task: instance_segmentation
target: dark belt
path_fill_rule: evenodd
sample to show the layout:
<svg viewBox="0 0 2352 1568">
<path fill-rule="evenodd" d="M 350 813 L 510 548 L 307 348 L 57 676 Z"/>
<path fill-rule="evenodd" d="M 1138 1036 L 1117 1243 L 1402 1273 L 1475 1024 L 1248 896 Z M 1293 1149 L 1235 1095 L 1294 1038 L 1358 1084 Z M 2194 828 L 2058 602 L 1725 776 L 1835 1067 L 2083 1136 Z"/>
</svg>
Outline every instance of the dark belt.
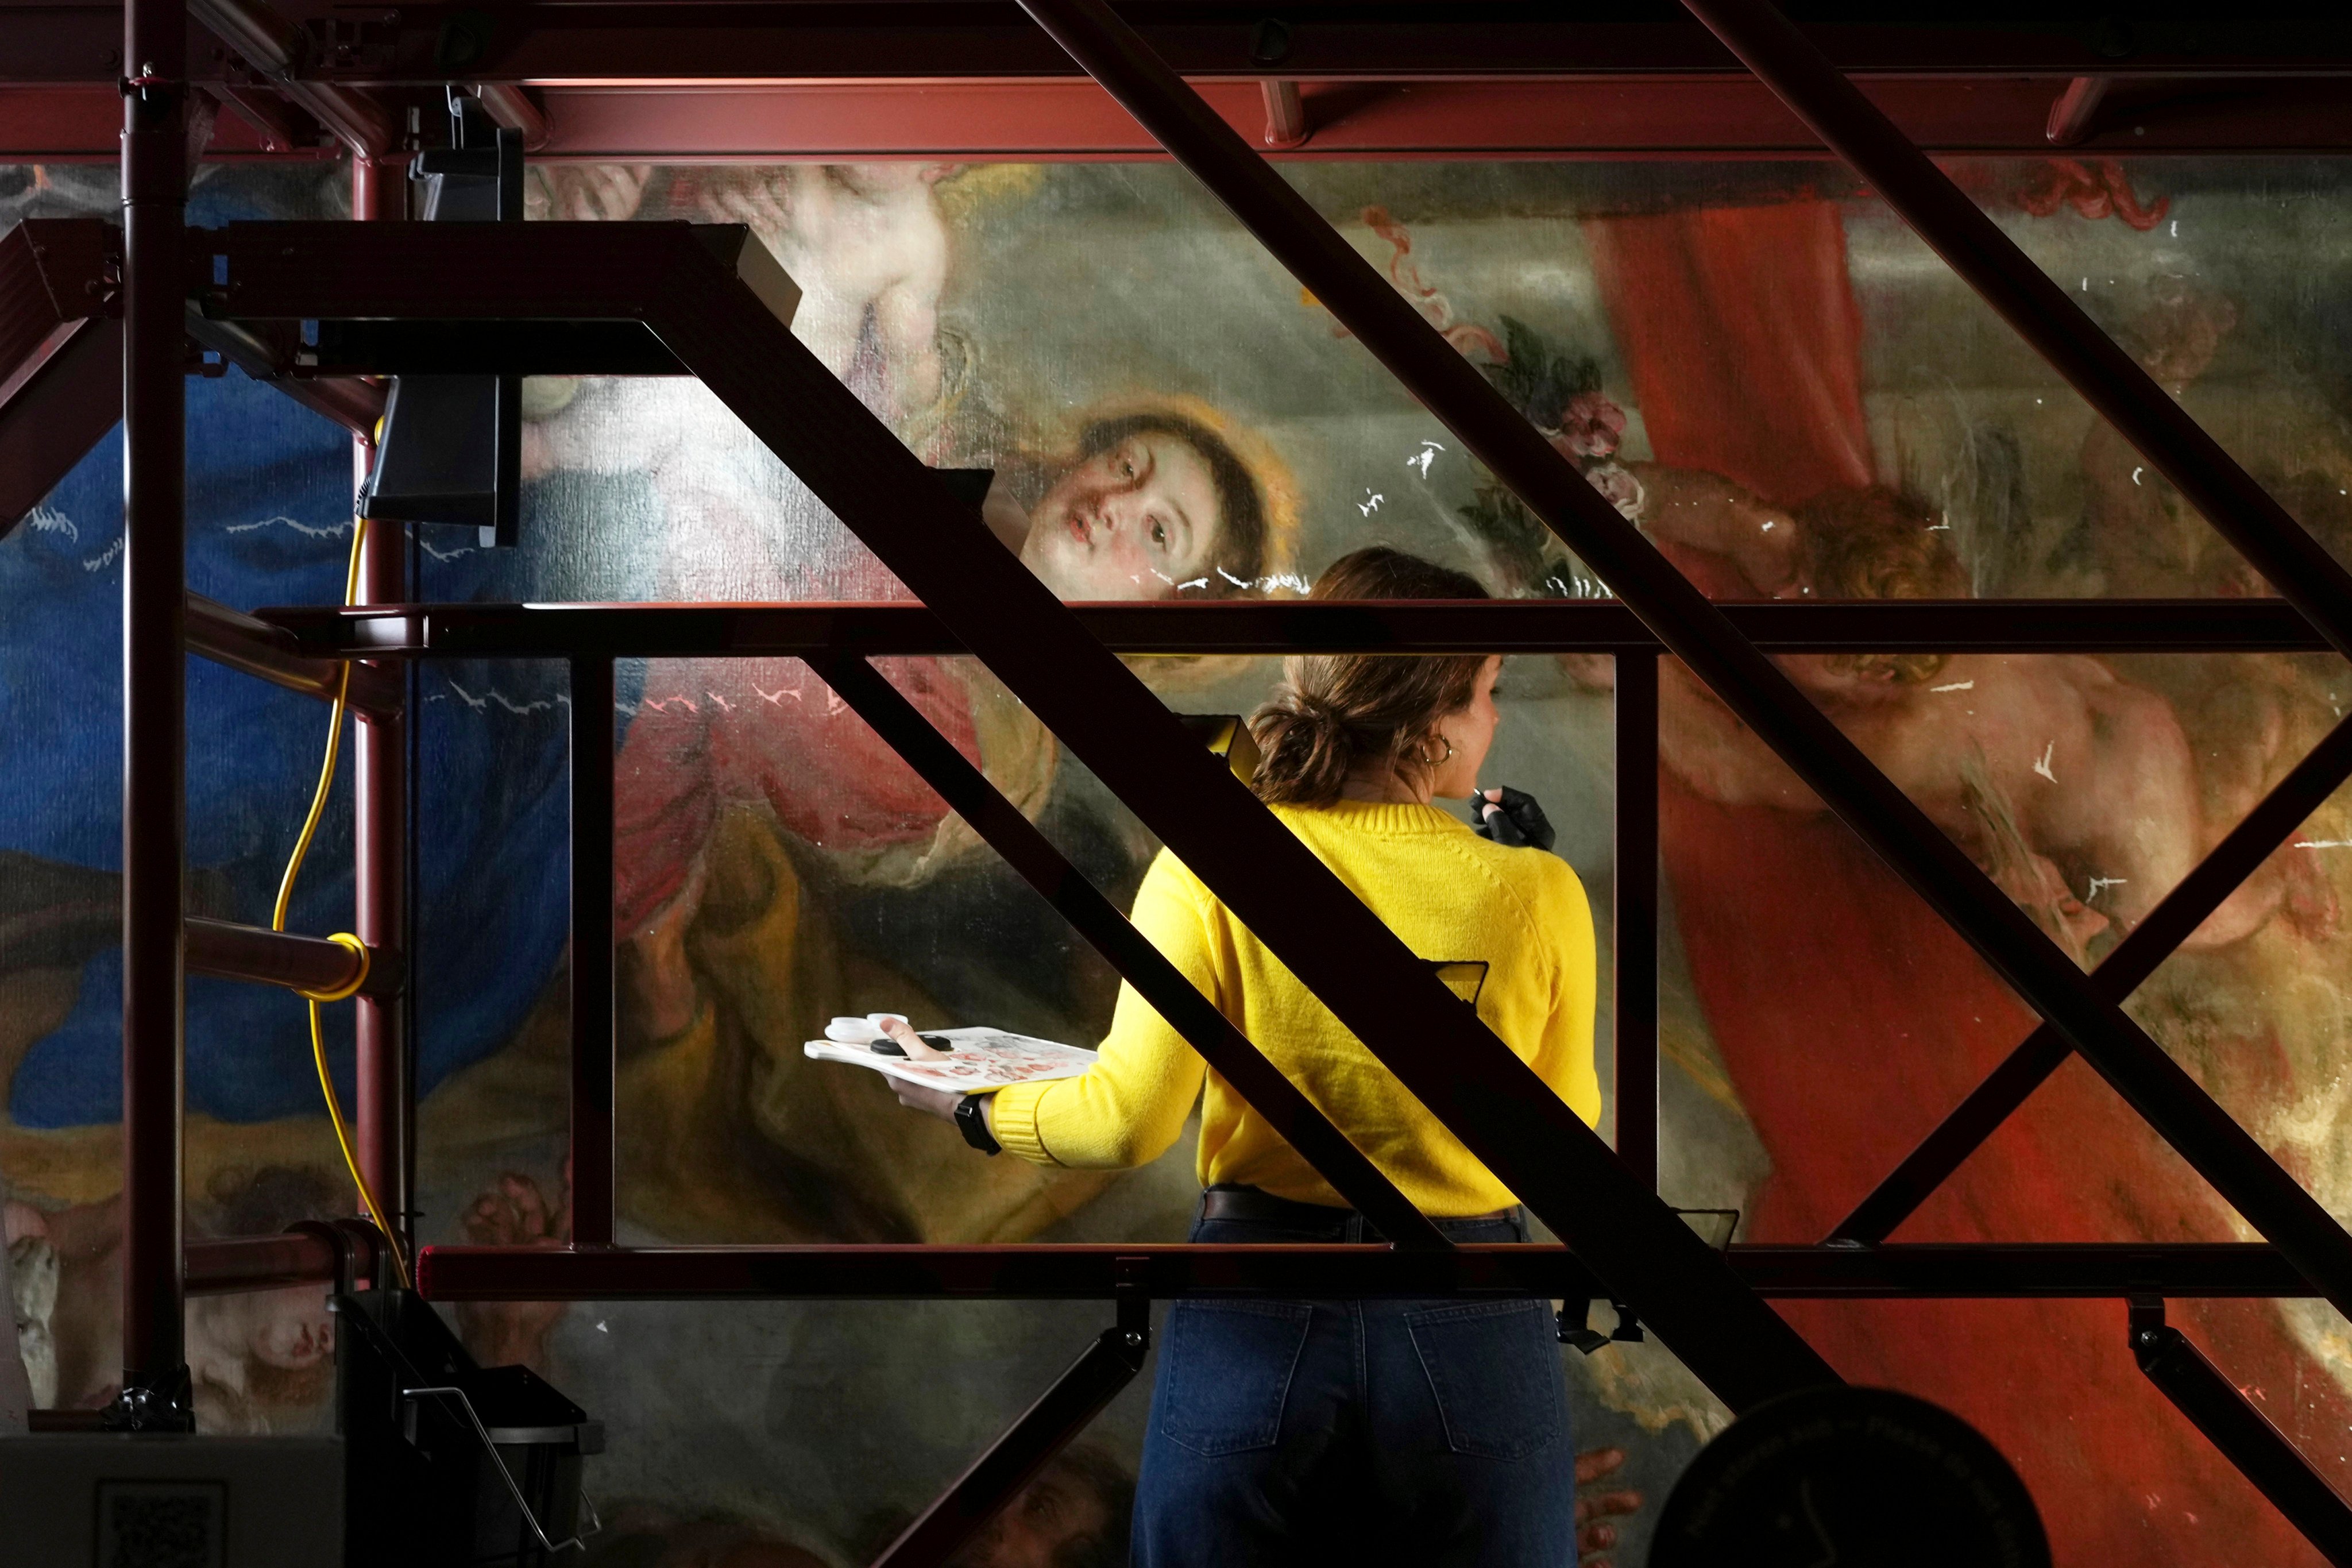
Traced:
<svg viewBox="0 0 2352 1568">
<path fill-rule="evenodd" d="M 1324 1226 L 1355 1215 L 1354 1209 L 1281 1198 L 1251 1185 L 1219 1185 L 1203 1192 L 1202 1218 L 1213 1221 L 1243 1221 L 1297 1226 Z M 1516 1210 L 1508 1208 L 1473 1215 L 1432 1216 L 1455 1223 L 1507 1223 L 1516 1216 Z"/>
</svg>

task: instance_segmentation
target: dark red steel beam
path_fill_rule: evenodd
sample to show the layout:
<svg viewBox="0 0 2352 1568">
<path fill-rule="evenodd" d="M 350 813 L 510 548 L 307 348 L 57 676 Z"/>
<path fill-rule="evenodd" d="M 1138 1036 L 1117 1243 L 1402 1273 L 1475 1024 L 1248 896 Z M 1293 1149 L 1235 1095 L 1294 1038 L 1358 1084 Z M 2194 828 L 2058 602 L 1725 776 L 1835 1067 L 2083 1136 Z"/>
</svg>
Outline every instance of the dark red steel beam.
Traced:
<svg viewBox="0 0 2352 1568">
<path fill-rule="evenodd" d="M 195 1240 L 186 1244 L 184 1255 L 187 1294 L 194 1296 L 274 1289 L 297 1284 L 333 1281 L 340 1263 L 335 1246 L 322 1235 L 312 1232 L 290 1232 L 276 1236 Z"/>
<path fill-rule="evenodd" d="M 893 686 L 861 658 L 824 658 L 814 666 L 839 697 L 1030 885 L 1037 890 L 1287 1143 L 1387 1237 L 1401 1246 L 1443 1249 L 1451 1245 L 1439 1230 L 1178 970 Z"/>
<path fill-rule="evenodd" d="M 323 939 L 194 916 L 186 918 L 186 966 L 189 972 L 305 991 L 331 993 L 344 989 L 361 977 L 361 958 L 346 946 Z M 370 945 L 366 971 L 357 994 L 377 1000 L 396 997 L 404 989 L 405 967 L 395 950 Z"/>
<path fill-rule="evenodd" d="M 1129 1293 L 1119 1300 L 1118 1319 L 994 1442 L 876 1558 L 871 1568 L 937 1568 L 981 1532 L 1056 1455 L 1085 1430 L 1145 1365 L 1150 1342 L 1150 1300 Z"/>
<path fill-rule="evenodd" d="M 43 219 L 22 222 L 0 236 L 0 539 L 41 501 L 121 416 L 122 392 L 119 281 L 121 233 L 97 219 Z M 113 135 L 119 143 L 121 110 L 117 101 Z"/>
<path fill-rule="evenodd" d="M 277 9 L 296 26 L 342 18 L 348 47 L 311 62 L 307 74 L 342 85 L 437 85 L 451 79 L 527 84 L 656 80 L 1068 79 L 1075 71 L 1008 4 L 612 4 L 587 7 L 548 0 L 504 5 L 486 15 L 438 5 L 373 13 L 360 26 L 331 0 L 281 0 Z M 1306 2 L 1281 7 L 1276 26 L 1262 5 L 1140 4 L 1122 8 L 1150 46 L 1187 77 L 1312 81 L 1528 76 L 1727 76 L 1738 62 L 1674 5 L 1632 0 L 1601 13 L 1570 15 L 1506 0 L 1359 5 Z M 2162 16 L 2077 0 L 2002 18 L 1966 5 L 1912 5 L 1891 20 L 1833 9 L 1816 31 L 1842 68 L 1871 75 L 2064 78 L 2101 72 L 2203 76 L 2341 70 L 2352 58 L 2352 35 L 2336 16 L 2273 0 L 2234 9 L 2224 26 L 2187 7 Z M 11 25 L 22 42 L 1 69 L 24 81 L 94 80 L 104 69 L 113 11 L 100 4 L 44 6 Z"/>
<path fill-rule="evenodd" d="M 1276 172 L 1237 138 L 1097 0 L 1022 0 L 1025 7 L 1192 170 L 1325 306 L 1640 616 L 1677 656 L 2033 1007 L 2064 1033 L 2081 1054 L 2262 1234 L 2305 1270 L 2332 1301 L 2352 1309 L 2352 1237 L 2135 1022 L 2105 997 L 1993 882 L 1764 656 L 1738 631 Z"/>
<path fill-rule="evenodd" d="M 123 329 L 119 320 L 97 316 L 64 323 L 0 384 L 0 538 L 5 538 L 110 430 L 121 416 Z"/>
<path fill-rule="evenodd" d="M 2165 1323 L 2162 1300 L 2152 1295 L 2130 1303 L 2130 1340 L 2135 1357 L 2142 1372 L 2176 1406 L 2330 1562 L 2343 1568 L 2352 1564 L 2352 1508 L 2256 1405 L 2177 1330 Z"/>
<path fill-rule="evenodd" d="M 689 163 L 891 158 L 1164 161 L 1166 154 L 1101 90 L 1087 81 L 929 81 L 635 85 L 626 81 L 533 88 L 544 101 L 549 140 L 533 156 L 541 162 L 655 161 Z M 1821 142 L 1763 86 L 1748 79 L 1295 82 L 1310 132 L 1303 142 L 1267 149 L 1279 160 L 1822 157 Z M 2143 80 L 2111 99 L 2072 151 L 2091 155 L 2290 154 L 2352 147 L 2335 78 Z M 1881 79 L 1866 85 L 1870 99 L 1925 150 L 1950 157 L 2046 153 L 2048 115 L 2067 78 Z M 0 160 L 100 160 L 111 146 L 110 89 L 0 87 Z M 1257 83 L 1205 81 L 1202 94 L 1238 132 L 1260 141 L 1265 117 Z M 272 155 L 268 145 L 232 115 L 224 115 L 207 160 L 236 163 Z M 321 150 L 297 141 L 274 156 L 314 161 Z"/>
<path fill-rule="evenodd" d="M 734 85 L 688 91 L 614 84 L 543 89 L 552 128 L 541 159 L 714 161 L 887 157 L 1161 160 L 1167 155 L 1106 95 L 1088 82 L 929 82 Z M 1438 158 L 1801 157 L 1819 155 L 1821 142 L 1761 85 L 1748 79 L 1291 82 L 1307 133 L 1297 141 L 1265 143 L 1269 155 L 1288 160 Z M 2340 150 L 2352 144 L 2336 80 L 2320 79 L 2164 84 L 2067 143 L 2079 153 L 2141 155 Z M 1871 83 L 1870 97 L 1924 148 L 1956 156 L 2046 153 L 2046 123 L 2062 79 L 2021 78 L 1979 79 L 1899 79 Z M 1214 81 L 1200 85 L 1203 97 L 1238 132 L 1263 142 L 1269 120 L 1259 83 Z"/>
<path fill-rule="evenodd" d="M 320 606 L 272 607 L 257 613 L 315 657 L 567 658 L 585 651 L 639 658 L 715 655 L 946 654 L 963 647 L 931 609 L 904 603 L 739 605 L 429 605 L 344 611 Z M 2207 651 L 2323 652 L 2328 646 L 2292 607 L 2273 600 L 2204 599 L 1726 604 L 1717 607 L 1738 633 L 1769 652 L 1953 651 L 2012 653 Z M 1597 601 L 1515 600 L 1466 603 L 1247 601 L 1076 604 L 1069 611 L 1103 645 L 1125 654 L 1282 654 L 1308 651 L 1450 653 L 1657 652 L 1663 645 L 1624 604 Z"/>
<path fill-rule="evenodd" d="M 614 1205 L 614 1084 L 616 1051 L 613 896 L 614 851 L 614 669 L 611 658 L 591 655 L 570 660 L 570 1001 L 571 1021 L 570 1138 L 573 1243 L 586 1247 L 612 1245 Z"/>
<path fill-rule="evenodd" d="M 206 320 L 191 308 L 186 320 L 190 337 L 248 375 L 367 440 L 371 440 L 387 405 L 384 390 L 352 378 L 301 376 L 284 360 L 289 356 L 234 323 Z"/>
<path fill-rule="evenodd" d="M 123 1142 L 122 1387 L 109 1423 L 127 1430 L 193 1430 L 194 1420 L 184 1336 L 181 1138 L 184 1102 L 184 206 L 188 178 L 185 23 L 183 9 L 163 0 L 129 0 L 122 13 L 125 89 L 122 144 L 125 489 L 123 579 Z"/>
<path fill-rule="evenodd" d="M 1659 674 L 1657 655 L 1642 652 L 1617 656 L 1614 686 L 1614 825 L 1612 1013 L 1614 1042 L 1615 1146 L 1619 1157 L 1634 1175 L 1655 1191 L 1658 1167 L 1658 999 L 1659 839 L 1658 767 Z"/>
<path fill-rule="evenodd" d="M 278 1236 L 194 1240 L 186 1244 L 184 1254 L 186 1290 L 190 1296 L 241 1293 L 316 1282 L 342 1286 L 373 1277 L 383 1254 L 379 1232 L 364 1220 L 345 1219 L 331 1222 L 307 1222 Z"/>
<path fill-rule="evenodd" d="M 413 952 L 409 769 L 412 740 L 405 715 L 412 672 L 394 662 L 352 664 L 353 687 L 365 679 L 373 700 L 362 710 L 353 735 L 355 934 L 374 948 Z M 362 997 L 356 1002 L 354 1136 L 357 1162 L 385 1212 L 381 1217 L 404 1248 L 411 1246 L 415 1184 L 415 1067 L 413 997 L 405 988 Z M 407 526 L 377 521 L 362 540 L 356 599 L 362 605 L 402 602 L 409 594 Z M 353 219 L 374 224 L 405 217 L 405 165 L 355 158 L 352 163 Z M 352 442 L 354 489 L 365 479 L 374 457 L 371 422 Z"/>
<path fill-rule="evenodd" d="M 2097 117 L 2114 82 L 2108 75 L 2088 75 L 2072 78 L 2052 104 L 2043 132 L 2048 142 L 2055 146 L 2072 148 L 2085 142 L 2095 132 Z M 1912 135 L 1915 145 L 1920 140 Z"/>
<path fill-rule="evenodd" d="M 343 660 L 316 658 L 301 651 L 298 639 L 285 628 L 251 617 L 198 594 L 187 594 L 184 617 L 187 651 L 289 689 L 331 702 L 343 688 Z M 397 713 L 402 700 L 402 676 L 395 668 L 352 663 L 347 698 L 352 710 L 362 716 Z"/>
<path fill-rule="evenodd" d="M 186 10 L 215 37 L 363 160 L 394 152 L 399 133 L 392 111 L 365 89 L 319 79 L 311 35 L 265 0 L 188 0 Z"/>
<path fill-rule="evenodd" d="M 419 1289 L 434 1300 L 1112 1299 L 1129 1289 L 1157 1300 L 1207 1296 L 1393 1298 L 1523 1294 L 1581 1300 L 1609 1294 L 1599 1275 L 1570 1250 L 1541 1245 L 1465 1245 L 1438 1253 L 1365 1246 L 1105 1245 L 797 1247 L 562 1249 L 427 1246 L 419 1258 Z M 1731 1270 L 1759 1295 L 1778 1299 L 2116 1299 L 2158 1291 L 2175 1298 L 2307 1299 L 2312 1287 L 2274 1248 L 2252 1244 L 2057 1244 L 2052 1245 L 1895 1245 L 1869 1247 L 1733 1245 L 1725 1254 Z"/>
<path fill-rule="evenodd" d="M 208 258 L 225 256 L 229 280 L 214 307 L 228 318 L 349 316 L 603 319 L 639 312 L 667 344 L 1194 871 L 1202 878 L 1362 1042 L 1555 1232 L 1572 1241 L 1696 1373 L 1735 1408 L 1836 1375 L 1785 1323 L 1738 1286 L 1717 1255 L 1626 1172 L 1599 1138 L 1162 708 L 1133 674 L 985 532 L 977 514 L 873 417 L 774 315 L 783 279 L 743 231 L 650 224 L 413 225 L 402 238 L 356 237 L 339 225 L 234 225 L 208 239 Z"/>
<path fill-rule="evenodd" d="M 2107 955 L 2094 973 L 2094 982 L 2116 1001 L 2129 995 L 2352 774 L 2352 719 L 2338 723 Z M 2023 1042 L 1831 1232 L 1830 1243 L 1872 1243 L 1890 1236 L 2073 1052 L 2063 1034 L 2044 1023 Z"/>
</svg>

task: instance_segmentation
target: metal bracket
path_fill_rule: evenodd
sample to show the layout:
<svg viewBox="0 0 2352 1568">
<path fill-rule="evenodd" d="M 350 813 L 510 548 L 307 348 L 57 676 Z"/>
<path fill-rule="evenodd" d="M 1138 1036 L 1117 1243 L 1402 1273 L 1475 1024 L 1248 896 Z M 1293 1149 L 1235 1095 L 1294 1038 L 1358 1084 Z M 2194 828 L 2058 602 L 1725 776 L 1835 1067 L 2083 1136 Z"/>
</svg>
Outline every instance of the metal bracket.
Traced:
<svg viewBox="0 0 2352 1568">
<path fill-rule="evenodd" d="M 2164 1299 L 2151 1294 L 2128 1297 L 2129 1345 L 2143 1373 L 2332 1563 L 2352 1568 L 2352 1509 L 2284 1435 L 2181 1332 L 2166 1322 Z"/>
<path fill-rule="evenodd" d="M 602 1531 L 601 1518 L 583 1489 L 580 1500 L 589 1517 L 589 1526 L 559 1542 L 551 1540 L 537 1518 L 465 1391 L 454 1385 L 404 1387 L 400 1392 L 408 1407 L 401 1427 L 415 1441 L 414 1414 L 417 1399 L 429 1395 L 455 1399 L 499 1472 L 521 1515 L 544 1551 L 551 1554 L 577 1548 L 584 1550 L 585 1540 Z"/>
</svg>

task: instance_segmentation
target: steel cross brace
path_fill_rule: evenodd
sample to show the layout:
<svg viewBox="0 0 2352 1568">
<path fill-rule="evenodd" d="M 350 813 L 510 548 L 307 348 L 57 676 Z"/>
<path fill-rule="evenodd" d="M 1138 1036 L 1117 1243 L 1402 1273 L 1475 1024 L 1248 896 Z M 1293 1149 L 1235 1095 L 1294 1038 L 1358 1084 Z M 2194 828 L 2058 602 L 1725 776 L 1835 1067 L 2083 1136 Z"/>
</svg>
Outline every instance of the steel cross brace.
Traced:
<svg viewBox="0 0 2352 1568">
<path fill-rule="evenodd" d="M 2352 719 L 2341 721 L 2157 905 L 2094 972 L 2093 982 L 2116 1001 L 2126 997 L 2352 773 Z M 1882 1242 L 2073 1054 L 2064 1036 L 2045 1023 L 2011 1052 L 1825 1239 L 1832 1245 Z"/>
<path fill-rule="evenodd" d="M 1097 0 L 1023 0 L 1024 6 L 1182 163 L 1205 184 L 1297 279 L 1580 557 L 1891 867 L 1900 874 L 2236 1208 L 2341 1309 L 2352 1311 L 2352 1237 L 2063 952 L 1980 870 L 1608 502 L 1287 184 Z"/>
<path fill-rule="evenodd" d="M 2131 1348 L 2141 1371 L 2179 1410 L 2333 1564 L 2352 1568 L 2352 1509 L 2291 1442 L 2190 1341 L 2166 1322 L 2163 1298 L 2136 1295 L 2127 1301 Z"/>
<path fill-rule="evenodd" d="M 1827 1363 L 1738 1280 L 1722 1259 L 1620 1164 L 1602 1142 L 1232 776 L 984 528 L 788 331 L 761 297 L 781 298 L 774 264 L 738 229 L 594 223 L 456 226 L 237 225 L 204 237 L 190 283 L 211 314 L 236 317 L 641 320 L 1166 844 L 1185 861 L 1385 1065 L 1736 1410 L 1794 1387 L 1836 1381 Z M 215 258 L 226 258 L 227 285 L 211 284 Z"/>
<path fill-rule="evenodd" d="M 1452 1244 L 1285 1076 L 1123 916 L 982 773 L 942 737 L 903 694 L 863 658 L 846 655 L 813 665 L 826 683 L 1014 869 L 1055 908 L 1331 1185 L 1398 1245 L 1444 1249 Z"/>
<path fill-rule="evenodd" d="M 1141 1258 L 1120 1258 L 1116 1320 L 1034 1404 L 875 1560 L 873 1568 L 934 1568 L 978 1533 L 1130 1383 L 1144 1365 L 1150 1337 L 1150 1297 L 1140 1289 Z"/>
</svg>

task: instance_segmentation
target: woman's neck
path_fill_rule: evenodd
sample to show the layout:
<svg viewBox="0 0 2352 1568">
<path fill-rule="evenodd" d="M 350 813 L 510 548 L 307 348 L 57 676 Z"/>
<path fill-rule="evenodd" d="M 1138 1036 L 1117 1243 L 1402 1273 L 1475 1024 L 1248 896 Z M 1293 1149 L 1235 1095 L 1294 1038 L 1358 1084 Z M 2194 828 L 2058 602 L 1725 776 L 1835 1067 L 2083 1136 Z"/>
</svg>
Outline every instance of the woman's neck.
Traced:
<svg viewBox="0 0 2352 1568">
<path fill-rule="evenodd" d="M 1350 773 L 1341 784 L 1340 798 L 1370 803 L 1431 805 L 1432 795 L 1426 779 L 1416 781 L 1409 778 L 1399 770 Z"/>
</svg>

